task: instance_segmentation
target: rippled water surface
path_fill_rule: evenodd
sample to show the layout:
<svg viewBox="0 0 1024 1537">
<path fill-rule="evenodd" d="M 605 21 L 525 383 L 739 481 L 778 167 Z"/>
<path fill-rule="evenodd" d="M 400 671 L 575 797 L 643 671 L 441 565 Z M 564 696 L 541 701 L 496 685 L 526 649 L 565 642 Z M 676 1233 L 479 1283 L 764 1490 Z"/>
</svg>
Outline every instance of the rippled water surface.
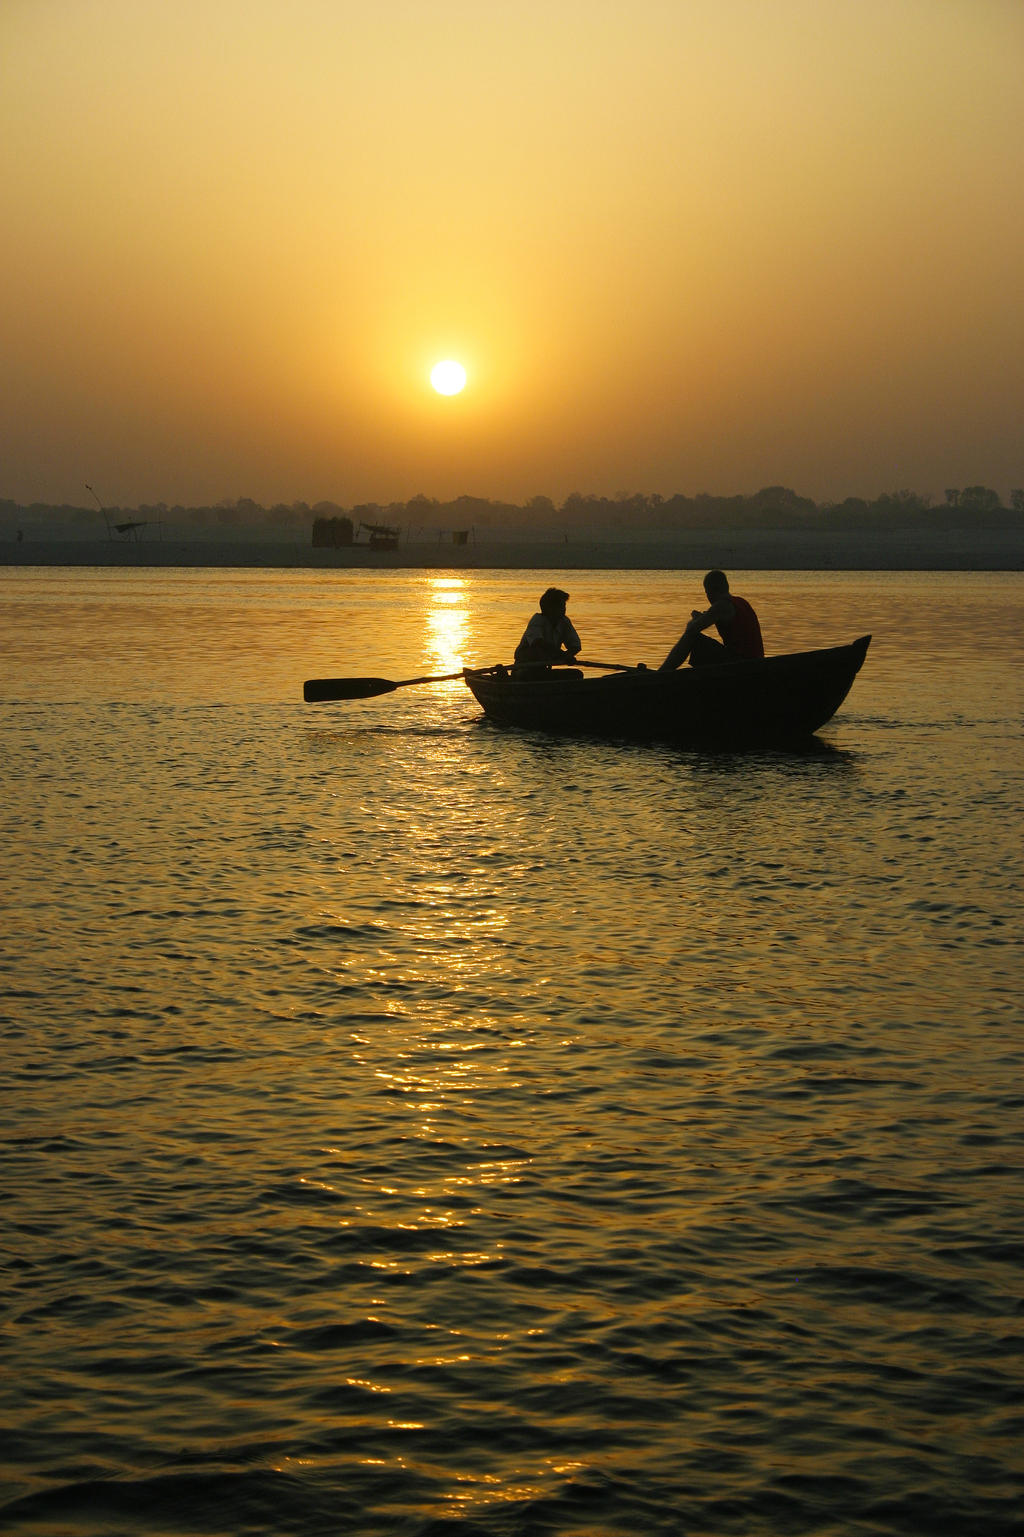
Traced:
<svg viewBox="0 0 1024 1537">
<path fill-rule="evenodd" d="M 756 574 L 733 581 L 758 606 L 770 652 L 875 637 L 864 670 L 816 753 L 709 754 L 500 731 L 485 724 L 462 683 L 404 690 L 356 704 L 302 705 L 304 677 L 369 673 L 398 679 L 507 659 L 540 590 L 560 573 L 0 570 L 4 792 L 0 976 L 5 1384 L 2 1529 L 33 1534 L 744 1534 L 1007 1534 L 1022 1530 L 1022 1113 L 1019 907 L 1024 576 Z M 699 597 L 699 573 L 576 572 L 562 578 L 589 657 L 658 662 Z"/>
</svg>

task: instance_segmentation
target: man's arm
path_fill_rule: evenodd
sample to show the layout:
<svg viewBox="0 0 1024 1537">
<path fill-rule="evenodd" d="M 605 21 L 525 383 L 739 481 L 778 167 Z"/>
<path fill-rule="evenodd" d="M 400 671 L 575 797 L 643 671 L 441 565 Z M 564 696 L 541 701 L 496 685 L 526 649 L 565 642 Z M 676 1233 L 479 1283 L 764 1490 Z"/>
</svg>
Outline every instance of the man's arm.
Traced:
<svg viewBox="0 0 1024 1537">
<path fill-rule="evenodd" d="M 581 641 L 571 621 L 565 616 L 560 627 L 559 638 L 567 653 L 574 658 L 582 647 Z"/>
<path fill-rule="evenodd" d="M 691 619 L 687 629 L 691 633 L 702 632 L 721 622 L 726 623 L 735 616 L 735 608 L 730 598 L 725 595 L 711 604 L 706 611 L 692 611 Z"/>
<path fill-rule="evenodd" d="M 658 671 L 674 671 L 688 658 L 695 636 L 718 622 L 726 622 L 735 615 L 735 607 L 727 596 L 717 600 L 705 611 L 691 611 L 691 618 L 682 635 L 661 665 Z"/>
</svg>

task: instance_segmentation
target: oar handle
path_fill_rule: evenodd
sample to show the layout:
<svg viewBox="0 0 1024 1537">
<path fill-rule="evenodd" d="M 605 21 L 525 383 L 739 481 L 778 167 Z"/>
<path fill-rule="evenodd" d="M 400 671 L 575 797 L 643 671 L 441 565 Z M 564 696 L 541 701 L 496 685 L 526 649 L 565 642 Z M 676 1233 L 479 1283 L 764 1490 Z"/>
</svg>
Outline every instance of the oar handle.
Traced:
<svg viewBox="0 0 1024 1537">
<path fill-rule="evenodd" d="M 633 671 L 638 669 L 633 665 L 603 662 L 594 660 L 577 659 L 572 665 L 591 668 L 615 671 Z"/>
<path fill-rule="evenodd" d="M 394 688 L 461 679 L 464 675 L 464 669 L 452 674 L 427 676 L 403 680 L 394 684 Z"/>
</svg>

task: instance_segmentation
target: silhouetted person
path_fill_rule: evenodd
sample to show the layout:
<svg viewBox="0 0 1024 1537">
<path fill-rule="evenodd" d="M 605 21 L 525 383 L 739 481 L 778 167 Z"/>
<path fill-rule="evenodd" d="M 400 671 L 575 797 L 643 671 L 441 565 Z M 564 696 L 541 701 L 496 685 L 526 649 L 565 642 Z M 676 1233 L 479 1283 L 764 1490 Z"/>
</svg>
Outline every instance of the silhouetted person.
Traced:
<svg viewBox="0 0 1024 1537">
<path fill-rule="evenodd" d="M 581 648 L 581 641 L 565 611 L 569 594 L 552 586 L 544 592 L 539 601 L 540 611 L 531 618 L 513 657 L 517 664 L 549 665 L 556 662 L 572 662 Z"/>
<path fill-rule="evenodd" d="M 705 576 L 702 583 L 710 605 L 704 612 L 692 610 L 689 624 L 658 670 L 675 670 L 689 658 L 691 666 L 695 666 L 747 659 L 764 658 L 764 649 L 758 617 L 749 602 L 730 593 L 728 579 L 722 571 L 713 570 Z M 713 625 L 721 637 L 720 642 L 703 633 Z"/>
</svg>

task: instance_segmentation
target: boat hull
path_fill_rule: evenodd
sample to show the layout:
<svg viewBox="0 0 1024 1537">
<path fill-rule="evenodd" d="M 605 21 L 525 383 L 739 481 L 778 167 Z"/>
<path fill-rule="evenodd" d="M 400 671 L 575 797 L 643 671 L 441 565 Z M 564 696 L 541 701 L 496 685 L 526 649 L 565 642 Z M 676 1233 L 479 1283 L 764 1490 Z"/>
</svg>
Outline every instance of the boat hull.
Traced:
<svg viewBox="0 0 1024 1537">
<path fill-rule="evenodd" d="M 866 635 L 848 646 L 664 672 L 641 670 L 620 671 L 596 677 L 566 676 L 556 671 L 539 680 L 515 680 L 502 669 L 465 672 L 465 681 L 488 718 L 501 725 L 561 733 L 663 740 L 686 744 L 756 745 L 808 738 L 831 719 L 846 697 L 865 658 L 871 637 Z"/>
</svg>

